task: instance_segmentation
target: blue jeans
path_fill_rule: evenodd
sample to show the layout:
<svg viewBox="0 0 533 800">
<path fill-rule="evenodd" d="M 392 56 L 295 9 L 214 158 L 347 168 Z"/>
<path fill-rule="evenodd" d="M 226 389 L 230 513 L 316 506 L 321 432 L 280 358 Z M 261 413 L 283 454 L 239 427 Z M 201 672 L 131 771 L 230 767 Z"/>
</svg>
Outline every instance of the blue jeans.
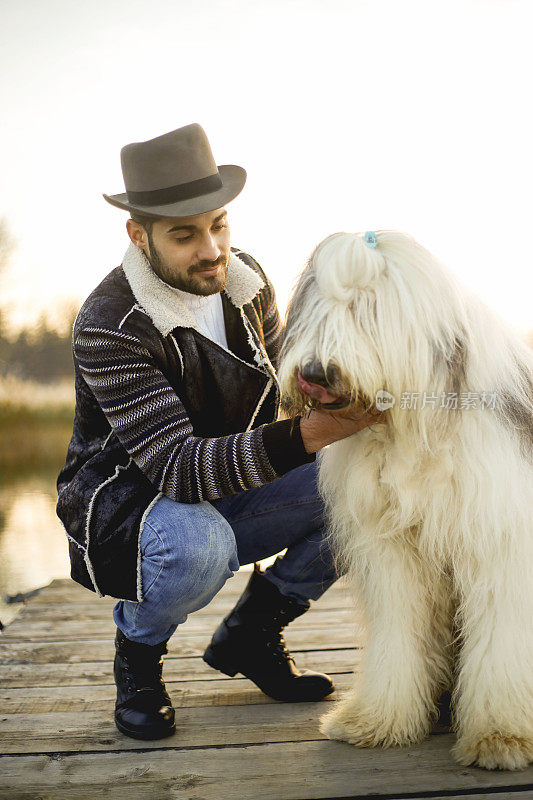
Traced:
<svg viewBox="0 0 533 800">
<path fill-rule="evenodd" d="M 195 504 L 179 503 L 163 497 L 156 502 L 146 517 L 141 536 L 141 572 L 143 599 L 142 603 L 120 600 L 113 610 L 114 621 L 128 639 L 154 646 L 169 638 L 189 614 L 207 605 L 239 567 L 274 555 L 287 548 L 265 572 L 265 576 L 275 584 L 281 592 L 306 604 L 309 599 L 318 599 L 338 578 L 326 537 L 323 504 L 317 489 L 317 463 L 313 462 L 297 468 L 268 484 L 209 502 L 205 501 Z"/>
</svg>

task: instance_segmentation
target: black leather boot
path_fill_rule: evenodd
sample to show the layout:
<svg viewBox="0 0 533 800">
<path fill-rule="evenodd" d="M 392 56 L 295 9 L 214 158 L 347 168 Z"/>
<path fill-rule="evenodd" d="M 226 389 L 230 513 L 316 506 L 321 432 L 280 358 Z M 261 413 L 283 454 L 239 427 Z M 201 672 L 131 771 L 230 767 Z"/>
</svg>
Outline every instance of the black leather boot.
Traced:
<svg viewBox="0 0 533 800">
<path fill-rule="evenodd" d="M 328 675 L 307 670 L 299 671 L 285 644 L 281 631 L 285 625 L 307 611 L 310 604 L 303 605 L 296 600 L 282 594 L 274 584 L 264 577 L 256 564 L 250 579 L 242 595 L 234 608 L 224 619 L 215 632 L 203 656 L 203 660 L 212 667 L 232 677 L 239 672 L 254 682 L 264 693 L 277 700 L 297 702 L 320 700 L 335 689 Z"/>
<path fill-rule="evenodd" d="M 117 628 L 115 643 L 114 675 L 117 688 L 117 698 L 115 710 L 115 722 L 117 727 L 123 734 L 138 739 L 153 740 L 167 737 L 175 732 L 175 714 L 162 677 L 163 654 L 167 653 L 166 641 L 154 646 L 137 643 L 130 640 Z"/>
</svg>

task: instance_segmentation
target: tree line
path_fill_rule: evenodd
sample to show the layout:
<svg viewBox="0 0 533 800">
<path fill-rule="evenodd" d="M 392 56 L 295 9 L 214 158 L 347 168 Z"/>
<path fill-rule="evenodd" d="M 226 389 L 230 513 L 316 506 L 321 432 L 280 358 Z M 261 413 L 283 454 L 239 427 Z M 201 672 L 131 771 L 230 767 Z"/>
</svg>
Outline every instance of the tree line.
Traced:
<svg viewBox="0 0 533 800">
<path fill-rule="evenodd" d="M 5 310 L 0 306 L 0 377 L 12 375 L 25 380 L 29 379 L 45 383 L 52 382 L 65 378 L 72 378 L 74 373 L 71 346 L 71 331 L 75 316 L 74 310 L 69 308 L 67 324 L 65 331 L 59 331 L 48 322 L 43 315 L 36 324 L 19 331 L 15 337 L 8 335 Z M 10 233 L 5 219 L 0 219 L 0 275 L 7 264 L 15 243 Z"/>
<path fill-rule="evenodd" d="M 72 378 L 74 373 L 71 346 L 71 324 L 64 333 L 58 331 L 49 325 L 45 318 L 41 318 L 37 324 L 30 329 L 25 328 L 18 332 L 15 338 L 8 338 L 3 325 L 0 311 L 0 376 L 12 375 L 25 380 L 32 380 L 45 383 L 56 381 L 65 378 Z M 75 319 L 72 314 L 72 324 Z"/>
</svg>

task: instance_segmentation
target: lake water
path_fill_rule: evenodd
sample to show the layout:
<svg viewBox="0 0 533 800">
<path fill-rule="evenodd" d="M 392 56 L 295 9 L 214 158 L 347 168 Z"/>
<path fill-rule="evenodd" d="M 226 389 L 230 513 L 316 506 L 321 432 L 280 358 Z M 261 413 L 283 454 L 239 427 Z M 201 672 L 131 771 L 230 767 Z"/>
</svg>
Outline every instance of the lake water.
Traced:
<svg viewBox="0 0 533 800">
<path fill-rule="evenodd" d="M 56 493 L 54 473 L 43 473 L 12 480 L 6 485 L 0 485 L 0 620 L 4 625 L 12 619 L 20 608 L 20 604 L 5 604 L 5 594 L 12 595 L 27 592 L 47 584 L 53 579 L 69 577 L 70 570 L 66 535 L 55 513 Z"/>
</svg>

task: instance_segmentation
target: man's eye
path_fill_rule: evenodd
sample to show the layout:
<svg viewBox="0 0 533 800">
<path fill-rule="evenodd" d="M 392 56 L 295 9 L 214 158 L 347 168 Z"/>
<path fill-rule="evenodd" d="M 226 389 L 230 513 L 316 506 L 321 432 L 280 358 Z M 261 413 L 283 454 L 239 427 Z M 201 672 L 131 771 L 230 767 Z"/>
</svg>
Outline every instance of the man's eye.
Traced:
<svg viewBox="0 0 533 800">
<path fill-rule="evenodd" d="M 191 239 L 193 237 L 191 235 L 184 237 L 180 238 L 176 238 L 176 241 L 179 242 L 185 242 Z"/>
<path fill-rule="evenodd" d="M 215 226 L 213 226 L 214 228 L 214 230 L 221 230 L 227 227 L 227 224 L 225 223 L 220 223 Z"/>
</svg>

